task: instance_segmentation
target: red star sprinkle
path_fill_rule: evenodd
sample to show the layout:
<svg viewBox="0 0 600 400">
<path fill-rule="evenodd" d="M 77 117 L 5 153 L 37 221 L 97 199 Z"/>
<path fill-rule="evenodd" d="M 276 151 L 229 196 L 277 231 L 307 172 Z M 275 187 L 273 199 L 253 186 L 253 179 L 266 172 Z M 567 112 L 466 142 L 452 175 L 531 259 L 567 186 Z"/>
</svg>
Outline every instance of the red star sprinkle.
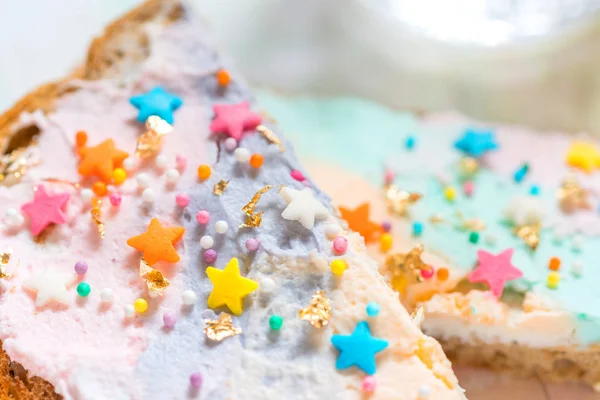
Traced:
<svg viewBox="0 0 600 400">
<path fill-rule="evenodd" d="M 476 269 L 469 274 L 468 278 L 469 282 L 485 282 L 489 287 L 493 294 L 497 297 L 501 296 L 506 282 L 512 280 L 519 278 L 524 274 L 511 263 L 511 258 L 515 249 L 510 248 L 503 251 L 496 256 L 484 250 L 477 251 L 478 259 L 478 264 Z"/>
<path fill-rule="evenodd" d="M 218 104 L 213 106 L 213 110 L 215 117 L 210 125 L 210 129 L 213 134 L 222 133 L 227 135 L 239 141 L 245 131 L 254 130 L 262 121 L 262 117 L 250 111 L 250 105 L 247 101 L 236 104 Z"/>
<path fill-rule="evenodd" d="M 71 196 L 67 193 L 62 193 L 54 195 L 48 195 L 43 185 L 39 185 L 35 193 L 33 201 L 22 205 L 21 210 L 30 217 L 30 229 L 32 234 L 36 236 L 52 223 L 63 224 L 66 222 L 65 216 L 62 210 Z"/>
</svg>

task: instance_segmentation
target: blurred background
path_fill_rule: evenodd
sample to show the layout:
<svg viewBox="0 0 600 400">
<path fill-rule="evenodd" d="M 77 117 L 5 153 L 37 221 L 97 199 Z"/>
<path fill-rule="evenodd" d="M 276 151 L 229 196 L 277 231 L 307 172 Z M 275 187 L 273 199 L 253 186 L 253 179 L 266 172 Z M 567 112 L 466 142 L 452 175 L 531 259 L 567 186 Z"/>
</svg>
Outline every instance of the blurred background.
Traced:
<svg viewBox="0 0 600 400">
<path fill-rule="evenodd" d="M 394 108 L 421 111 L 457 110 L 480 119 L 523 124 L 546 130 L 556 130 L 600 132 L 600 13 L 600 0 L 190 0 L 195 11 L 208 21 L 236 66 L 255 87 L 275 89 L 280 92 L 316 95 L 354 95 L 372 99 Z M 16 100 L 41 83 L 62 77 L 81 63 L 91 39 L 109 22 L 141 2 L 137 0 L 84 1 L 80 0 L 0 0 L 0 51 L 3 56 L 0 65 L 0 110 L 5 110 Z M 458 369 L 457 373 L 470 398 L 476 400 L 521 400 L 600 399 L 590 390 L 574 385 L 549 385 L 534 379 L 519 379 L 471 369 Z"/>
</svg>

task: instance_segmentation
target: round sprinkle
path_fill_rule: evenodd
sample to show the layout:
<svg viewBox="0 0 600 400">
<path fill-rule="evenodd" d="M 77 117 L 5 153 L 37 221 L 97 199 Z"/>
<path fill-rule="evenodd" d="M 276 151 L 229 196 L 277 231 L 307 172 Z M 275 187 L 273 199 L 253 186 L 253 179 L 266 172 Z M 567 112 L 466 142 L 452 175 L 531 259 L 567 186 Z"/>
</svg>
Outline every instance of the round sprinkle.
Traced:
<svg viewBox="0 0 600 400">
<path fill-rule="evenodd" d="M 113 290 L 109 288 L 105 288 L 100 291 L 100 298 L 102 302 L 107 303 L 111 303 L 113 302 L 115 298 L 115 294 Z"/>
<path fill-rule="evenodd" d="M 497 239 L 496 235 L 492 233 L 488 233 L 485 237 L 485 240 L 487 244 L 492 246 L 496 244 Z"/>
<path fill-rule="evenodd" d="M 78 147 L 82 147 L 86 145 L 87 144 L 88 136 L 86 132 L 84 131 L 78 131 L 76 134 L 75 138 L 76 140 L 76 146 Z"/>
<path fill-rule="evenodd" d="M 290 174 L 292 178 L 296 180 L 297 181 L 301 182 L 306 179 L 305 178 L 302 172 L 298 170 L 292 170 Z"/>
<path fill-rule="evenodd" d="M 214 241 L 212 237 L 208 235 L 205 235 L 201 237 L 200 242 L 201 247 L 205 249 L 209 249 L 213 247 Z"/>
<path fill-rule="evenodd" d="M 87 272 L 88 268 L 88 264 L 84 261 L 77 261 L 75 264 L 74 269 L 77 275 L 83 275 Z"/>
<path fill-rule="evenodd" d="M 530 188 L 530 194 L 533 195 L 539 195 L 540 193 L 540 187 L 537 185 L 532 185 Z"/>
<path fill-rule="evenodd" d="M 477 244 L 479 241 L 480 236 L 478 232 L 471 232 L 469 235 L 469 242 L 473 244 Z"/>
<path fill-rule="evenodd" d="M 423 232 L 424 227 L 423 223 L 416 221 L 413 223 L 412 232 L 413 230 L 413 236 L 421 236 Z"/>
<path fill-rule="evenodd" d="M 208 165 L 204 164 L 199 166 L 197 170 L 198 178 L 202 181 L 204 181 L 208 179 L 211 175 L 211 167 Z"/>
<path fill-rule="evenodd" d="M 240 163 L 245 163 L 249 162 L 250 158 L 250 154 L 248 150 L 244 148 L 238 147 L 234 152 L 234 156 L 236 160 Z"/>
<path fill-rule="evenodd" d="M 216 78 L 217 82 L 220 86 L 224 87 L 230 84 L 231 80 L 231 77 L 228 71 L 224 69 L 221 69 L 216 72 Z"/>
<path fill-rule="evenodd" d="M 406 138 L 405 142 L 405 146 L 408 150 L 412 150 L 415 146 L 416 142 L 416 138 L 412 136 L 410 136 Z"/>
<path fill-rule="evenodd" d="M 466 196 L 472 196 L 472 195 L 474 191 L 474 183 L 471 181 L 465 181 L 463 184 L 463 192 L 464 192 Z"/>
<path fill-rule="evenodd" d="M 91 189 L 85 188 L 81 190 L 80 195 L 82 202 L 86 203 L 90 203 L 94 195 L 94 193 Z"/>
<path fill-rule="evenodd" d="M 553 232 L 553 241 L 558 244 L 562 242 L 565 238 L 566 237 L 566 233 L 563 229 L 559 228 L 555 228 Z"/>
<path fill-rule="evenodd" d="M 342 229 L 339 225 L 334 223 L 330 223 L 325 226 L 325 233 L 327 237 L 331 240 L 332 240 L 337 236 L 338 236 Z"/>
<path fill-rule="evenodd" d="M 552 257 L 549 261 L 548 268 L 553 271 L 557 271 L 559 270 L 561 265 L 561 261 L 560 258 L 556 257 Z"/>
<path fill-rule="evenodd" d="M 422 278 L 426 279 L 430 279 L 434 276 L 435 272 L 435 269 L 431 266 L 427 266 L 428 268 L 421 269 L 420 272 Z"/>
<path fill-rule="evenodd" d="M 260 283 L 261 293 L 266 295 L 269 296 L 276 292 L 276 285 L 272 278 L 267 277 L 263 277 Z"/>
<path fill-rule="evenodd" d="M 136 176 L 136 181 L 137 185 L 140 189 L 144 189 L 148 187 L 150 183 L 150 178 L 148 174 L 145 173 L 141 173 Z"/>
<path fill-rule="evenodd" d="M 182 303 L 185 305 L 191 305 L 195 304 L 197 296 L 196 295 L 194 291 L 190 290 L 185 290 L 182 294 Z"/>
<path fill-rule="evenodd" d="M 224 144 L 227 151 L 232 151 L 237 148 L 238 144 L 237 140 L 233 138 L 229 137 L 230 138 L 225 139 Z"/>
<path fill-rule="evenodd" d="M 186 193 L 179 193 L 176 197 L 176 204 L 180 207 L 185 207 L 189 204 L 190 200 L 190 198 L 188 194 Z"/>
<path fill-rule="evenodd" d="M 186 156 L 182 154 L 177 154 L 176 157 L 176 168 L 181 171 L 185 169 L 187 166 L 187 164 L 188 160 Z"/>
<path fill-rule="evenodd" d="M 440 282 L 444 282 L 448 279 L 449 275 L 449 270 L 446 268 L 443 267 L 438 269 L 436 275 L 437 278 Z"/>
<path fill-rule="evenodd" d="M 116 168 L 113 172 L 112 176 L 113 178 L 113 183 L 116 185 L 120 185 L 126 180 L 127 176 L 127 172 L 122 168 Z"/>
<path fill-rule="evenodd" d="M 361 385 L 363 392 L 370 393 L 374 392 L 376 388 L 376 381 L 375 377 L 371 376 L 364 376 L 363 380 Z"/>
<path fill-rule="evenodd" d="M 277 331 L 281 329 L 283 323 L 283 319 L 281 316 L 277 315 L 272 315 L 269 320 L 269 324 L 271 329 L 275 331 Z"/>
<path fill-rule="evenodd" d="M 257 153 L 254 153 L 250 158 L 250 165 L 255 168 L 260 168 L 262 165 L 264 160 L 262 155 Z"/>
<path fill-rule="evenodd" d="M 147 204 L 151 204 L 155 201 L 156 195 L 155 191 L 154 190 L 150 188 L 146 188 L 142 193 L 142 200 Z"/>
<path fill-rule="evenodd" d="M 441 184 L 445 186 L 449 184 L 451 181 L 451 177 L 448 173 L 442 172 L 441 172 L 436 175 L 437 180 L 441 183 L 439 184 Z"/>
<path fill-rule="evenodd" d="M 116 192 L 114 193 L 112 193 L 109 198 L 111 205 L 116 207 L 120 205 L 122 201 L 122 196 L 120 193 Z"/>
<path fill-rule="evenodd" d="M 215 231 L 220 234 L 224 234 L 227 232 L 228 228 L 228 224 L 227 222 L 223 220 L 220 220 L 215 223 Z"/>
<path fill-rule="evenodd" d="M 176 315 L 173 311 L 168 311 L 163 314 L 163 320 L 164 326 L 170 329 L 171 329 L 175 326 L 177 319 Z"/>
<path fill-rule="evenodd" d="M 5 213 L 5 217 L 4 221 L 6 225 L 9 229 L 14 229 L 18 228 L 22 226 L 25 220 L 23 216 L 17 209 L 13 208 L 8 208 Z"/>
<path fill-rule="evenodd" d="M 428 385 L 423 385 L 419 387 L 418 392 L 418 399 L 421 400 L 428 400 L 431 394 L 431 390 Z"/>
<path fill-rule="evenodd" d="M 123 168 L 127 171 L 133 171 L 136 167 L 136 160 L 131 157 L 124 159 L 123 163 Z"/>
<path fill-rule="evenodd" d="M 246 240 L 245 245 L 248 251 L 252 252 L 256 251 L 259 247 L 259 242 L 257 239 L 251 238 Z"/>
<path fill-rule="evenodd" d="M 124 306 L 124 310 L 125 316 L 126 318 L 130 318 L 134 316 L 135 314 L 135 310 L 133 305 L 129 304 Z"/>
<path fill-rule="evenodd" d="M 572 237 L 571 247 L 572 246 L 572 251 L 578 252 L 582 250 L 583 249 L 584 241 L 583 237 L 579 235 Z"/>
<path fill-rule="evenodd" d="M 345 237 L 341 236 L 339 236 L 334 239 L 333 244 L 333 248 L 335 253 L 340 255 L 345 253 L 347 251 L 348 245 L 348 241 Z"/>
<path fill-rule="evenodd" d="M 133 305 L 134 307 L 135 312 L 141 314 L 146 312 L 148 308 L 148 303 L 145 299 L 141 298 L 139 298 L 135 300 Z"/>
<path fill-rule="evenodd" d="M 92 185 L 92 189 L 95 195 L 99 197 L 103 197 L 107 194 L 108 190 L 105 183 L 101 181 L 97 181 Z"/>
<path fill-rule="evenodd" d="M 203 225 L 208 223 L 210 219 L 210 215 L 208 211 L 204 210 L 200 210 L 196 215 L 196 219 L 198 223 Z"/>
<path fill-rule="evenodd" d="M 444 188 L 444 197 L 449 201 L 454 201 L 456 195 L 456 191 L 453 187 L 449 186 L 448 186 Z"/>
<path fill-rule="evenodd" d="M 572 274 L 576 276 L 576 277 L 581 276 L 581 275 L 583 268 L 583 262 L 579 260 L 575 260 L 572 264 L 571 269 Z"/>
<path fill-rule="evenodd" d="M 90 294 L 91 290 L 91 288 L 89 284 L 85 282 L 80 282 L 77 286 L 77 291 L 78 295 L 82 297 L 86 297 Z"/>
<path fill-rule="evenodd" d="M 334 275 L 340 276 L 343 274 L 347 267 L 347 265 L 345 261 L 341 259 L 336 259 L 331 262 L 330 267 L 331 270 Z"/>
<path fill-rule="evenodd" d="M 391 232 L 392 226 L 390 222 L 386 221 L 381 224 L 381 225 L 383 232 L 387 233 Z"/>
<path fill-rule="evenodd" d="M 211 264 L 215 262 L 217 258 L 217 252 L 213 249 L 207 249 L 209 250 L 205 250 L 203 254 L 203 258 L 206 263 Z"/>
<path fill-rule="evenodd" d="M 553 271 L 548 274 L 547 279 L 547 287 L 553 289 L 555 289 L 560 281 L 560 274 L 557 272 Z"/>
<path fill-rule="evenodd" d="M 168 163 L 168 159 L 166 155 L 162 154 L 159 155 L 155 157 L 155 166 L 160 169 L 165 169 Z"/>
<path fill-rule="evenodd" d="M 190 375 L 190 385 L 195 389 L 200 389 L 202 385 L 203 379 L 202 375 L 198 372 L 195 372 Z"/>
<path fill-rule="evenodd" d="M 380 310 L 380 306 L 378 303 L 374 302 L 370 302 L 367 304 L 366 311 L 368 316 L 371 317 L 375 317 L 379 314 Z"/>
<path fill-rule="evenodd" d="M 172 185 L 176 184 L 180 177 L 180 174 L 178 170 L 174 168 L 173 168 L 166 171 L 166 180 L 168 185 Z"/>
<path fill-rule="evenodd" d="M 393 239 L 391 234 L 387 233 L 383 233 L 380 237 L 380 250 L 383 252 L 388 252 L 392 247 L 393 243 Z"/>
</svg>

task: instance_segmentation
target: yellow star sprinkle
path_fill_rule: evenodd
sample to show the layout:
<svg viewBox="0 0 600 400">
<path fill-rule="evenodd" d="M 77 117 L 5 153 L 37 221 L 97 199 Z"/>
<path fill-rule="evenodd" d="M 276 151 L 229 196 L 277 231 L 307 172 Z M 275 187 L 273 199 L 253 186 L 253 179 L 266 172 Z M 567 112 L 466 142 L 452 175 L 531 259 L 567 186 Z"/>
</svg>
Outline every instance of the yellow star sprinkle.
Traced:
<svg viewBox="0 0 600 400">
<path fill-rule="evenodd" d="M 213 285 L 213 289 L 208 299 L 208 307 L 212 309 L 225 305 L 229 308 L 234 315 L 240 315 L 243 311 L 243 298 L 258 288 L 258 283 L 250 279 L 240 276 L 239 263 L 237 258 L 232 258 L 223 270 L 210 266 L 205 270 L 208 276 Z"/>
<path fill-rule="evenodd" d="M 593 169 L 600 167 L 600 154 L 597 149 L 593 144 L 584 142 L 573 142 L 570 147 L 567 156 L 567 162 L 570 166 L 581 169 L 589 173 L 593 171 Z"/>
</svg>

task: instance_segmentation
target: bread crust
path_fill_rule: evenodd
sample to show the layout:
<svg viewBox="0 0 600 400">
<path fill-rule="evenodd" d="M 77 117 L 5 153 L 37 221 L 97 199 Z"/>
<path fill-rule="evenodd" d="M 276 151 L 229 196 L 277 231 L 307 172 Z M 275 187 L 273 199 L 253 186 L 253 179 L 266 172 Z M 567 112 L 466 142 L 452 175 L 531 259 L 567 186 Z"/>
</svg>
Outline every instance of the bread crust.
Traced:
<svg viewBox="0 0 600 400">
<path fill-rule="evenodd" d="M 89 48 L 85 64 L 64 79 L 42 85 L 22 98 L 0 116 L 0 148 L 3 154 L 21 146 L 24 142 L 20 130 L 14 128 L 23 112 L 33 112 L 41 109 L 45 114 L 54 111 L 57 99 L 74 89 L 65 84 L 70 79 L 94 80 L 113 77 L 119 72 L 117 66 L 120 60 L 131 55 L 122 53 L 115 44 L 123 34 L 136 35 L 140 48 L 136 49 L 134 56 L 136 61 L 142 61 L 147 54 L 149 43 L 143 28 L 144 24 L 159 18 L 167 24 L 181 18 L 184 12 L 179 0 L 148 0 L 107 26 L 102 34 L 94 39 Z M 10 399 L 29 400 L 58 400 L 64 398 L 55 392 L 52 384 L 39 377 L 32 376 L 19 364 L 10 360 L 3 348 L 0 340 L 0 400 Z"/>
</svg>

